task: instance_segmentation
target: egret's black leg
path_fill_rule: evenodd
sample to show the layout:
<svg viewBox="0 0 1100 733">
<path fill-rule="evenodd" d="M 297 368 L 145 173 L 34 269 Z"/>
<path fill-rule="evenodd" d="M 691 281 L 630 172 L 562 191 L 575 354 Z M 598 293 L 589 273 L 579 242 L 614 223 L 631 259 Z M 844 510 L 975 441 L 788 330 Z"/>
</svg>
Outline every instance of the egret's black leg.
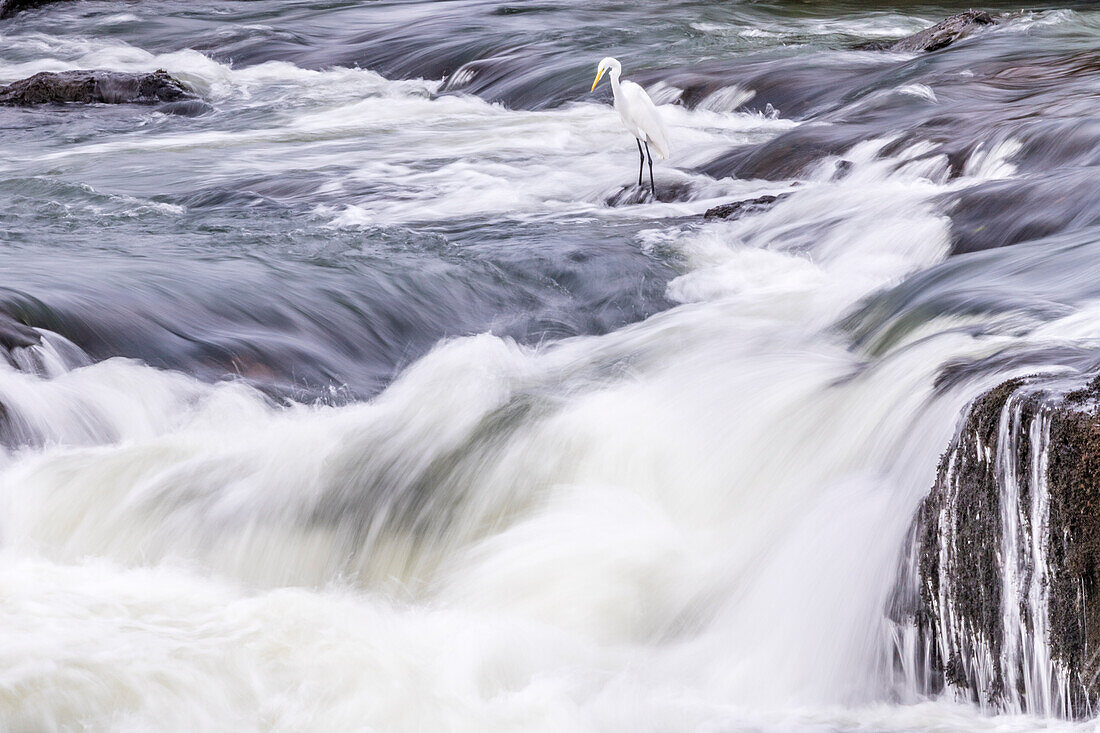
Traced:
<svg viewBox="0 0 1100 733">
<path fill-rule="evenodd" d="M 645 155 L 642 149 L 642 145 L 641 141 L 636 138 L 636 141 L 640 156 L 638 185 L 640 188 L 643 184 L 643 172 L 645 161 Z"/>
<path fill-rule="evenodd" d="M 653 170 L 652 155 L 650 149 L 649 151 L 648 142 L 645 142 L 645 149 L 648 156 L 648 160 L 649 170 L 651 182 L 651 191 L 655 200 L 657 199 L 656 195 L 654 179 L 653 174 Z"/>
</svg>

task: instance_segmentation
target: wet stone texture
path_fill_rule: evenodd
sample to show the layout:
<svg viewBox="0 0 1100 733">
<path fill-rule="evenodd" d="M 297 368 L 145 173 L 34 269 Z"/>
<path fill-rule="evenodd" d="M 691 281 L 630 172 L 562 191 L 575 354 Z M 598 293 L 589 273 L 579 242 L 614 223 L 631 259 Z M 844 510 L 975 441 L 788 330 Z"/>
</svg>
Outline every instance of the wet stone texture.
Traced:
<svg viewBox="0 0 1100 733">
<path fill-rule="evenodd" d="M 999 23 L 1002 19 L 983 11 L 971 9 L 947 18 L 936 25 L 894 42 L 864 44 L 860 48 L 864 50 L 883 50 L 897 52 L 929 52 L 942 49 L 979 31 Z"/>
<path fill-rule="evenodd" d="M 1067 395 L 1066 409 L 1057 414 L 1052 424 L 1049 460 L 1049 480 L 1051 485 L 1050 520 L 1051 535 L 1049 563 L 1051 646 L 1056 657 L 1062 659 L 1088 683 L 1088 698 L 1095 704 L 1099 685 L 1096 680 L 1100 665 L 1100 515 L 1100 376 L 1085 388 Z"/>
<path fill-rule="evenodd" d="M 957 441 L 941 460 L 936 484 L 928 498 L 921 505 L 917 519 L 920 546 L 919 561 L 922 618 L 926 633 L 935 634 L 941 588 L 941 573 L 950 572 L 950 583 L 957 591 L 955 610 L 969 625 L 981 630 L 980 641 L 989 646 L 994 656 L 998 655 L 1001 637 L 999 567 L 997 553 L 1001 543 L 1000 496 L 993 463 L 987 456 L 988 446 L 996 445 L 1000 414 L 1009 395 L 1019 386 L 1019 382 L 1007 382 L 974 402 Z M 950 684 L 967 688 L 968 682 L 960 649 L 934 661 Z M 942 558 L 939 553 L 940 539 L 948 531 L 954 535 L 959 558 Z M 1004 684 L 998 675 L 987 694 L 997 693 Z"/>
<path fill-rule="evenodd" d="M 162 69 L 146 75 L 102 70 L 75 70 L 55 73 L 43 72 L 0 88 L 0 105 L 25 106 L 56 103 L 113 104 L 127 103 L 146 104 L 192 100 L 196 98 L 184 85 Z"/>
<path fill-rule="evenodd" d="M 1081 388 L 1066 391 L 1054 378 L 1034 377 L 1009 380 L 976 399 L 940 464 L 936 484 L 921 505 L 914 520 L 908 570 L 904 569 L 891 613 L 916 627 L 920 649 L 926 650 L 916 663 L 929 678 L 929 693 L 950 685 L 962 697 L 997 708 L 1074 717 L 1083 715 L 1100 700 L 1100 502 L 1100 376 Z M 1014 617 L 1018 625 L 1005 628 Z"/>
<path fill-rule="evenodd" d="M 713 207 L 707 210 L 703 216 L 707 219 L 736 219 L 749 215 L 765 211 L 781 201 L 789 197 L 790 193 L 783 193 L 776 195 L 765 195 L 752 199 L 734 202 Z"/>
</svg>

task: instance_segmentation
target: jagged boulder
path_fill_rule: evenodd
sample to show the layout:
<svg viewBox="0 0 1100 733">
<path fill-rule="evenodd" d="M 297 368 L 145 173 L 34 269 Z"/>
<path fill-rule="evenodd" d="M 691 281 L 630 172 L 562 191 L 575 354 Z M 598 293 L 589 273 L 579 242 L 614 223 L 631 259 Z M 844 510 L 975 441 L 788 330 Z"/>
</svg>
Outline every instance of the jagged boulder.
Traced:
<svg viewBox="0 0 1100 733">
<path fill-rule="evenodd" d="M 781 201 L 789 197 L 791 193 L 782 193 L 777 195 L 764 195 L 756 198 L 723 204 L 709 209 L 704 213 L 704 219 L 724 219 L 731 220 L 738 219 L 744 216 L 765 211 Z"/>
<path fill-rule="evenodd" d="M 100 70 L 74 70 L 61 72 L 43 72 L 0 88 L 0 105 L 23 106 L 57 103 L 150 104 L 196 100 L 196 96 L 182 83 L 161 69 L 151 73 L 130 73 Z"/>
<path fill-rule="evenodd" d="M 1007 381 L 974 401 L 940 465 L 936 484 L 917 512 L 904 567 L 890 612 L 897 623 L 916 630 L 915 658 L 897 661 L 915 672 L 930 694 L 948 686 L 958 695 L 999 709 L 1021 709 L 1037 714 L 1079 718 L 1100 701 L 1100 471 L 1100 377 L 1081 388 L 1070 388 L 1062 378 L 1032 377 Z"/>
<path fill-rule="evenodd" d="M 864 50 L 882 50 L 900 52 L 927 52 L 939 50 L 990 26 L 1000 23 L 1001 18 L 982 11 L 971 9 L 952 16 L 931 27 L 896 41 L 890 42 L 875 42 L 859 46 Z"/>
</svg>

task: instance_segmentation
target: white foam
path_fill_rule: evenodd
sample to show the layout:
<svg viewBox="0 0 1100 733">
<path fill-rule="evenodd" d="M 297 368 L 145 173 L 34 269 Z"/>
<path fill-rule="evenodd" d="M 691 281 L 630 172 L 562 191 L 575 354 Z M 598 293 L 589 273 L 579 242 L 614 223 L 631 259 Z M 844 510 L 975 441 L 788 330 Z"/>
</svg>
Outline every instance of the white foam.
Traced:
<svg viewBox="0 0 1100 733">
<path fill-rule="evenodd" d="M 36 72 L 80 68 L 107 68 L 137 72 L 163 68 L 192 86 L 218 108 L 242 113 L 263 109 L 243 126 L 212 125 L 173 134 L 157 128 L 74 145 L 49 155 L 49 160 L 71 161 L 92 157 L 101 160 L 153 152 L 169 154 L 218 149 L 222 154 L 201 172 L 204 182 L 253 173 L 267 177 L 294 172 L 307 165 L 323 173 L 327 190 L 339 190 L 363 184 L 376 192 L 346 206 L 379 224 L 445 220 L 474 216 L 519 216 L 544 213 L 622 215 L 605 207 L 604 200 L 636 179 L 637 147 L 610 105 L 582 103 L 544 111 L 511 110 L 465 95 L 437 95 L 440 81 L 388 80 L 369 70 L 344 68 L 315 71 L 276 61 L 236 69 L 191 50 L 157 55 L 116 42 L 74 41 L 33 34 L 14 39 L 24 46 L 41 46 L 42 59 L 18 64 L 0 64 L 0 80 L 22 78 Z M 717 181 L 689 171 L 739 142 L 762 139 L 793 126 L 791 122 L 731 112 L 749 93 L 733 89 L 717 92 L 697 110 L 662 104 L 661 113 L 680 152 L 674 160 L 654 166 L 657 179 L 684 181 L 699 189 L 695 198 L 714 200 L 739 189 L 737 182 Z M 696 213 L 702 205 L 654 204 L 644 216 Z M 336 218 L 333 226 L 348 226 L 347 219 Z"/>
<path fill-rule="evenodd" d="M 329 184 L 387 191 L 313 212 L 337 227 L 538 214 L 652 217 L 657 229 L 639 234 L 639 246 L 671 253 L 683 270 L 667 292 L 682 305 L 615 332 L 530 348 L 487 334 L 441 343 L 371 402 L 342 407 L 275 406 L 243 384 L 211 385 L 121 359 L 27 375 L 0 365 L 0 401 L 40 439 L 6 456 L 0 470 L 0 718 L 24 729 L 213 730 L 448 730 L 955 729 L 1026 730 L 1034 718 L 979 718 L 972 709 L 946 704 L 888 705 L 880 671 L 883 611 L 898 547 L 969 393 L 933 389 L 942 363 L 988 354 L 990 342 L 951 329 L 929 330 L 870 363 L 832 330 L 838 316 L 870 293 L 944 258 L 948 226 L 930 202 L 950 189 L 943 162 L 919 146 L 883 159 L 884 139 L 848 150 L 849 172 L 837 179 L 835 160 L 825 161 L 771 210 L 730 223 L 659 222 L 760 186 L 678 171 L 702 193 L 696 202 L 610 209 L 602 201 L 635 176 L 635 148 L 610 107 L 585 102 L 547 111 L 514 111 L 465 96 L 435 97 L 435 81 L 392 82 L 362 69 L 307 71 L 277 62 L 239 70 L 189 51 L 157 56 L 117 44 L 26 37 L 54 55 L 45 61 L 0 68 L 4 79 L 49 67 L 169 68 L 227 108 L 264 110 L 248 129 L 126 134 L 70 147 L 54 160 L 217 147 L 208 175 L 333 168 Z M 670 164 L 690 168 L 739 141 L 761 140 L 793 125 L 761 116 L 661 106 L 682 155 Z M 1003 146 L 967 172 L 980 177 L 1002 175 L 1011 152 Z"/>
</svg>

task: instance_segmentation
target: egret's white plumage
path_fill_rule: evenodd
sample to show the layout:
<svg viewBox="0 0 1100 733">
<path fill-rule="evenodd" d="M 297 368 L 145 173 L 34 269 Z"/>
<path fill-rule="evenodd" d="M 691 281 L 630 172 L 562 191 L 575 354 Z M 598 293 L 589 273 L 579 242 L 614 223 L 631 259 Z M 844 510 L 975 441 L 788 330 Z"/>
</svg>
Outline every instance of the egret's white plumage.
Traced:
<svg viewBox="0 0 1100 733">
<path fill-rule="evenodd" d="M 655 104 L 641 86 L 631 81 L 620 81 L 621 63 L 613 57 L 606 57 L 600 61 L 591 90 L 594 90 L 604 73 L 609 71 L 614 100 L 614 105 L 627 129 L 639 142 L 639 152 L 642 157 L 641 165 L 645 164 L 645 156 L 642 152 L 642 144 L 648 152 L 650 144 L 662 159 L 667 159 L 670 152 L 667 133 Z M 655 188 L 652 171 L 652 153 L 650 153 L 649 165 L 650 169 L 651 187 L 655 196 Z M 639 168 L 639 185 L 642 185 L 642 166 Z"/>
</svg>

